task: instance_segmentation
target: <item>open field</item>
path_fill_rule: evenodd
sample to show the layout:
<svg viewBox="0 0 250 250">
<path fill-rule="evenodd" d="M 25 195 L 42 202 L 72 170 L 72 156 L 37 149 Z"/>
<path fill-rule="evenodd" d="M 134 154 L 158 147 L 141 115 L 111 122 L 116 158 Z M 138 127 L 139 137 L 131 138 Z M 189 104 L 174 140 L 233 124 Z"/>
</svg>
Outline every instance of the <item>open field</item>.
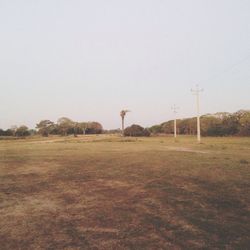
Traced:
<svg viewBox="0 0 250 250">
<path fill-rule="evenodd" d="M 181 137 L 176 144 L 171 137 L 127 138 L 101 135 L 74 138 L 52 137 L 10 141 L 0 140 L 0 249 L 7 249 L 250 249 L 250 138 L 204 138 L 203 144 L 197 145 L 194 137 Z"/>
</svg>

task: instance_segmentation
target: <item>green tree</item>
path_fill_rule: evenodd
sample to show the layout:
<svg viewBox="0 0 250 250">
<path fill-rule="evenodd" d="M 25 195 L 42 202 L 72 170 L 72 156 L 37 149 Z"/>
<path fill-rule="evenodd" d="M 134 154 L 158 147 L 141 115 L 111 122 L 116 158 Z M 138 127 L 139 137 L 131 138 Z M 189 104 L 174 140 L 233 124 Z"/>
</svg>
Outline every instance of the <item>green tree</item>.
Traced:
<svg viewBox="0 0 250 250">
<path fill-rule="evenodd" d="M 161 125 L 161 131 L 166 134 L 170 134 L 173 133 L 173 124 L 174 124 L 173 120 L 166 122 L 162 124 Z"/>
<path fill-rule="evenodd" d="M 248 112 L 243 115 L 241 117 L 239 121 L 240 126 L 239 133 L 240 135 L 249 136 L 250 136 L 250 112 Z"/>
<path fill-rule="evenodd" d="M 12 133 L 12 136 L 16 136 L 16 132 L 18 128 L 16 125 L 13 125 L 13 127 L 12 125 L 10 129 Z"/>
<path fill-rule="evenodd" d="M 82 122 L 78 123 L 78 128 L 81 132 L 82 134 L 86 134 L 87 128 L 88 130 L 89 123 L 87 122 Z"/>
<path fill-rule="evenodd" d="M 57 122 L 58 129 L 60 134 L 64 136 L 68 135 L 69 131 L 75 128 L 75 124 L 71 119 L 64 117 L 60 118 L 59 118 Z"/>
<path fill-rule="evenodd" d="M 201 133 L 203 136 L 214 135 L 221 135 L 222 132 L 223 134 L 222 127 L 222 121 L 221 119 L 211 115 L 207 116 L 208 115 L 201 117 Z"/>
<path fill-rule="evenodd" d="M 240 125 L 239 121 L 241 120 L 235 115 L 233 114 L 231 115 L 229 115 L 223 118 L 222 123 L 223 131 L 223 135 L 234 135 L 239 133 Z"/>
<path fill-rule="evenodd" d="M 18 127 L 16 131 L 16 136 L 21 137 L 28 136 L 29 134 L 29 128 L 27 126 L 23 125 L 19 127 Z"/>
<path fill-rule="evenodd" d="M 149 131 L 153 134 L 158 134 L 162 132 L 162 126 L 160 125 L 155 125 L 151 127 L 150 126 Z"/>
<path fill-rule="evenodd" d="M 39 122 L 36 126 L 37 130 L 38 128 L 38 133 L 42 135 L 43 136 L 49 136 L 55 128 L 55 124 L 52 121 L 48 120 L 43 120 Z"/>
<path fill-rule="evenodd" d="M 101 124 L 97 122 L 89 122 L 86 130 L 86 134 L 101 134 L 103 130 L 103 128 Z"/>
<path fill-rule="evenodd" d="M 133 126 L 127 127 L 124 131 L 124 135 L 127 136 L 132 136 L 136 137 L 143 136 L 150 136 L 150 132 L 149 130 L 144 128 L 139 125 L 135 124 L 131 125 Z"/>
</svg>

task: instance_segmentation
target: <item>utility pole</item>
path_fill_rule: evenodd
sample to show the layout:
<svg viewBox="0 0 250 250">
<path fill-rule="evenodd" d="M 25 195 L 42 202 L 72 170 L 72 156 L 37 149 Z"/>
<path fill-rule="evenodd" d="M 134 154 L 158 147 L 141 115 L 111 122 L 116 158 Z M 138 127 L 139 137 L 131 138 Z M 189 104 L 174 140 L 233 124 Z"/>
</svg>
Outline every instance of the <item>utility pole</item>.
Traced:
<svg viewBox="0 0 250 250">
<path fill-rule="evenodd" d="M 203 89 L 200 89 L 198 84 L 197 84 L 195 89 L 191 89 L 191 93 L 192 91 L 193 93 L 196 97 L 197 107 L 197 140 L 199 144 L 201 141 L 201 136 L 200 121 L 200 93 L 203 92 Z"/>
<path fill-rule="evenodd" d="M 175 104 L 171 109 L 173 110 L 174 114 L 174 136 L 176 142 L 177 136 L 177 118 L 176 120 L 177 109 L 179 109 Z"/>
</svg>

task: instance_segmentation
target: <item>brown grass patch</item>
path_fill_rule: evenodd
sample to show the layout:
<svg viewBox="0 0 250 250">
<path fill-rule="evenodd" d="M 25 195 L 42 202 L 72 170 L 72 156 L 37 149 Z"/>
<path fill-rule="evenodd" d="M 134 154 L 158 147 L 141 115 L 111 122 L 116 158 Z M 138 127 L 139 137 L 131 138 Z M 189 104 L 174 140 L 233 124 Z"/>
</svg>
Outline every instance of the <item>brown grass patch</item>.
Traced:
<svg viewBox="0 0 250 250">
<path fill-rule="evenodd" d="M 250 240 L 249 236 L 250 226 L 250 187 L 249 164 L 240 162 L 243 159 L 250 163 L 250 141 L 241 138 L 215 139 L 207 138 L 203 145 L 196 145 L 194 138 L 181 138 L 177 147 L 173 145 L 172 138 L 163 137 L 141 139 L 126 143 L 119 137 L 92 136 L 75 138 L 54 138 L 52 143 L 38 143 L 27 141 L 0 142 L 1 155 L 0 160 L 0 242 L 2 249 L 248 249 Z"/>
</svg>

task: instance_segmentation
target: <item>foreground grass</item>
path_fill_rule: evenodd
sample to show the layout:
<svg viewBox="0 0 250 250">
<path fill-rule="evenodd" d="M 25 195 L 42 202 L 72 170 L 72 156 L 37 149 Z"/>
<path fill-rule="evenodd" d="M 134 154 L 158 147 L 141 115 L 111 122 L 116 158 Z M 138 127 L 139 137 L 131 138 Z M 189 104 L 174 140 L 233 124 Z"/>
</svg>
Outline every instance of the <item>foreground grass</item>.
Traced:
<svg viewBox="0 0 250 250">
<path fill-rule="evenodd" d="M 205 138 L 202 145 L 196 145 L 194 137 L 181 137 L 176 144 L 170 137 L 157 137 L 141 139 L 123 138 L 112 136 L 87 136 L 75 138 L 37 138 L 14 141 L 0 140 L 0 248 L 5 249 L 250 249 L 250 138 Z"/>
</svg>

